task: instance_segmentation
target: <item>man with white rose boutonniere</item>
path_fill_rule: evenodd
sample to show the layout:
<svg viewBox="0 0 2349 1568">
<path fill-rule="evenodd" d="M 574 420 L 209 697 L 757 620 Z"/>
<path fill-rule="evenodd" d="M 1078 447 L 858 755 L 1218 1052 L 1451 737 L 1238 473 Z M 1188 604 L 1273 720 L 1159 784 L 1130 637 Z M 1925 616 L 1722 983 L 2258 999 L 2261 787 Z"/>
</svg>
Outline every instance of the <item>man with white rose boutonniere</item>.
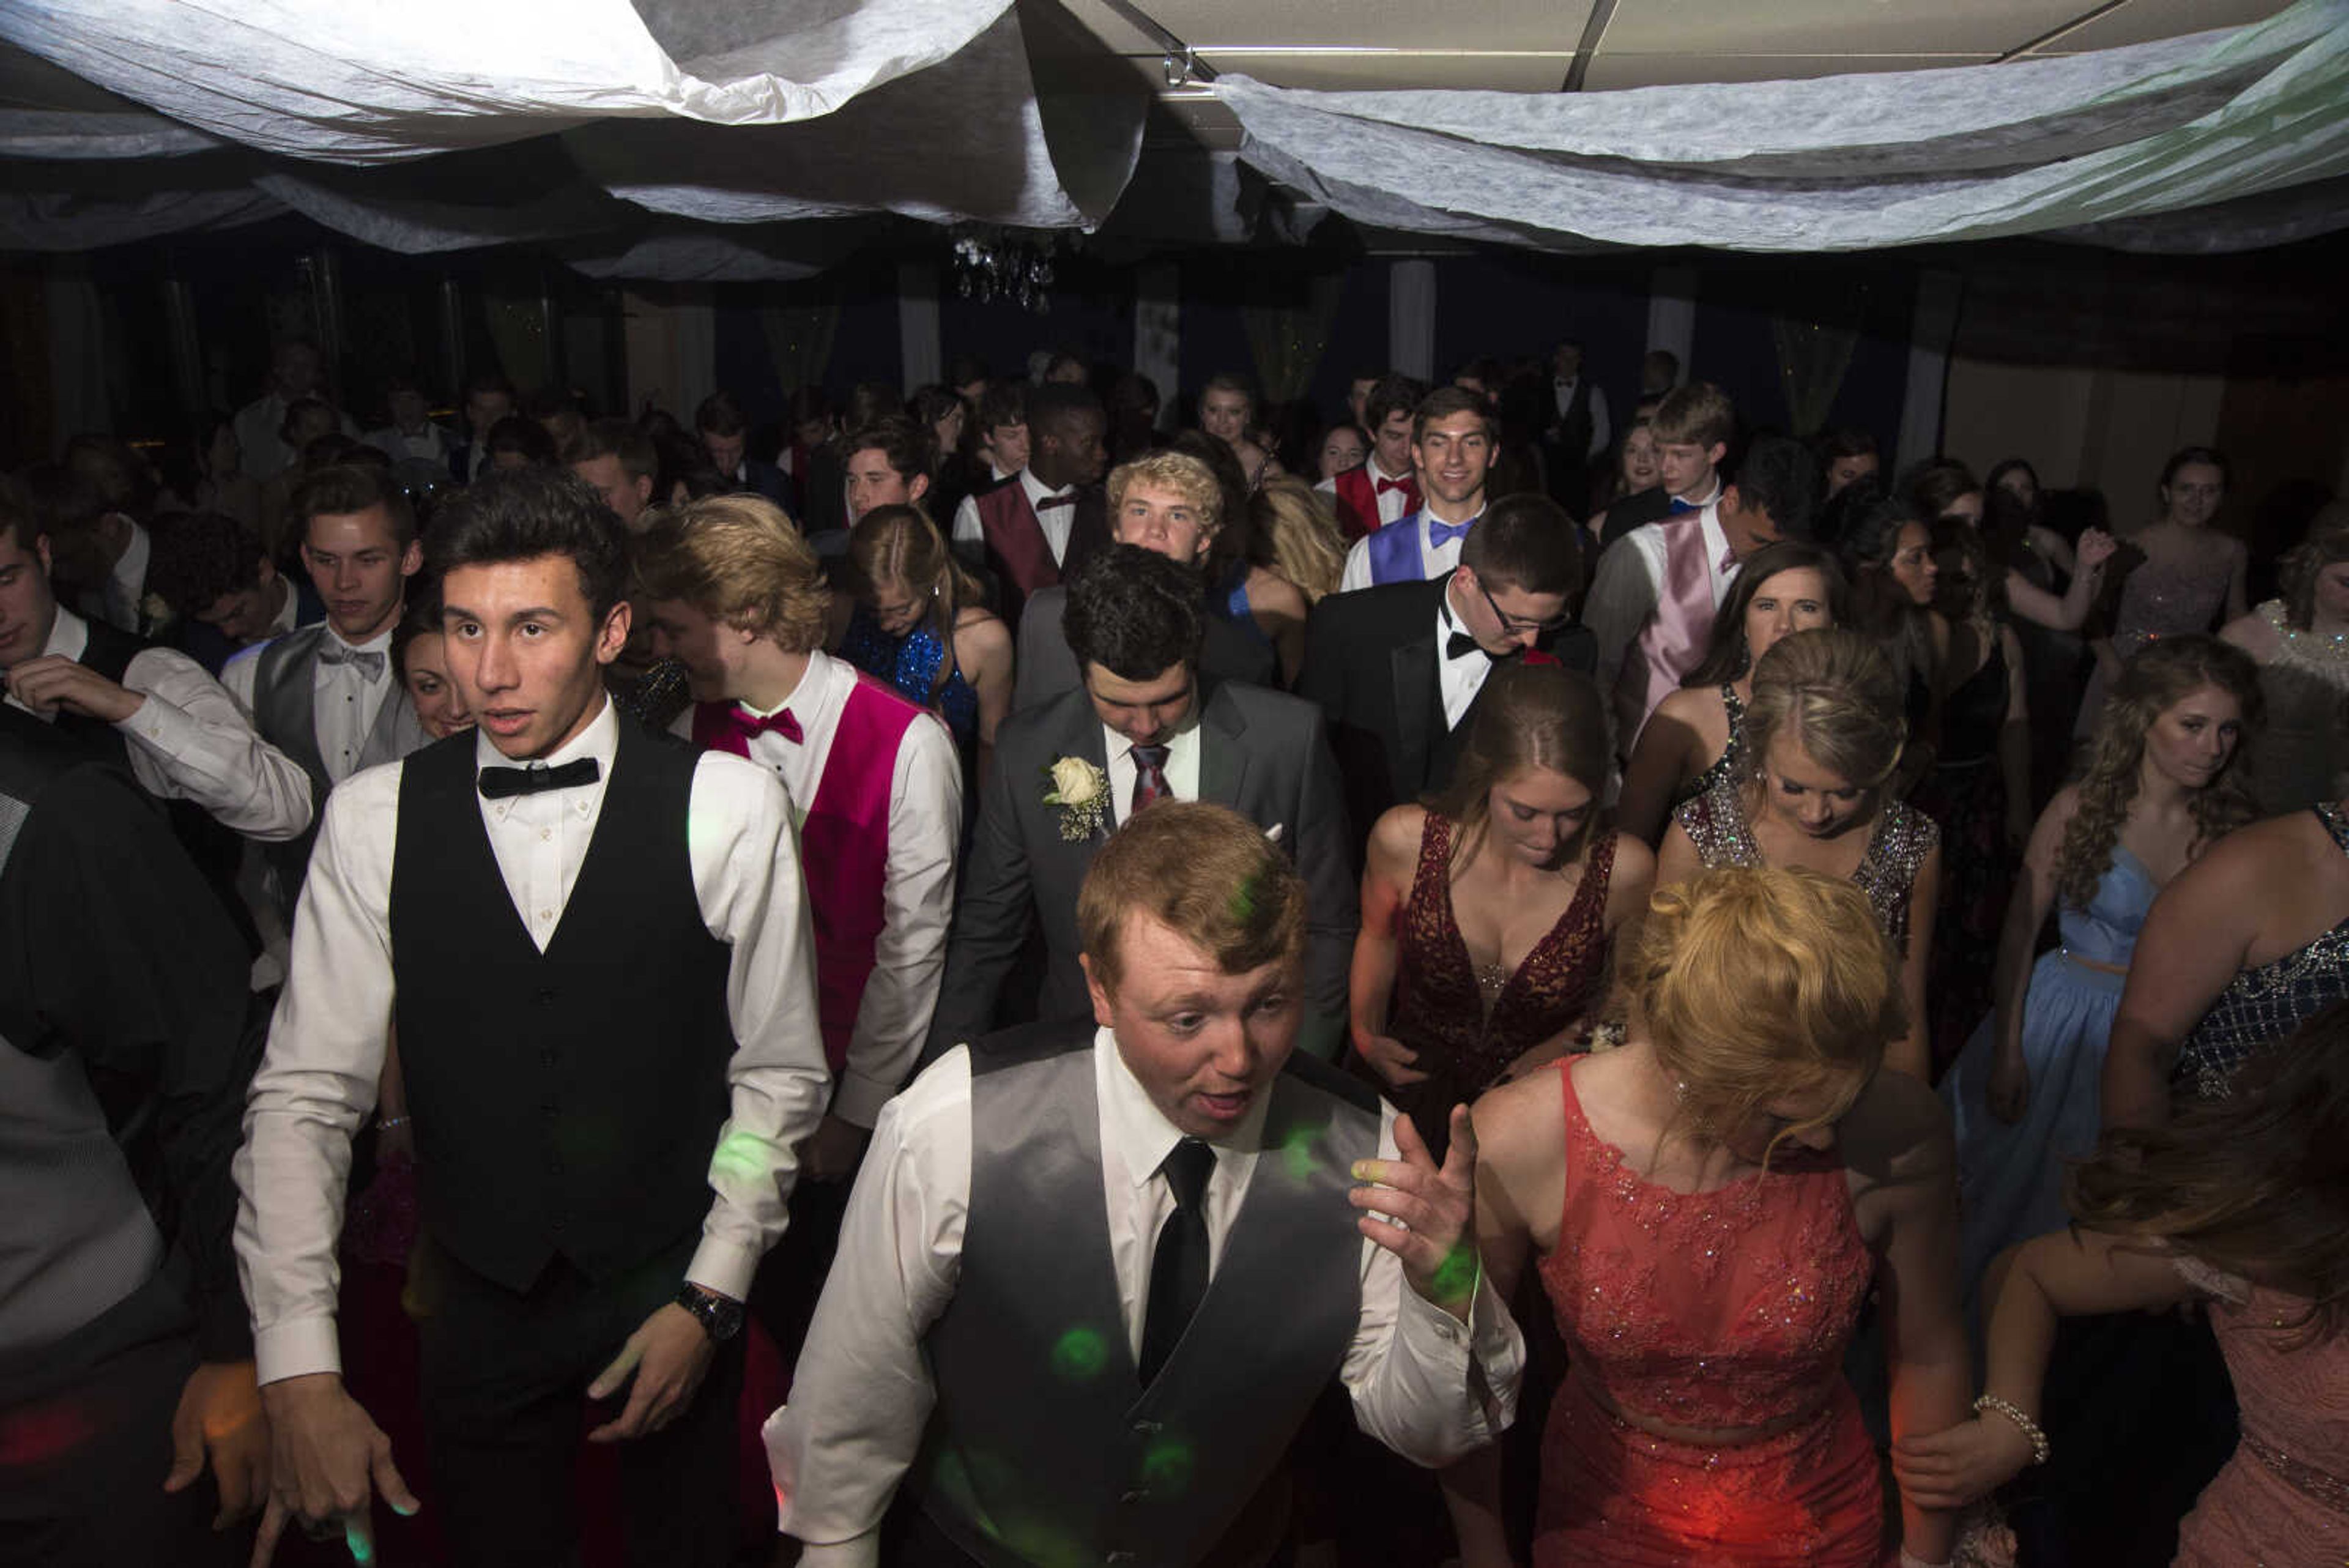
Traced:
<svg viewBox="0 0 2349 1568">
<path fill-rule="evenodd" d="M 1303 1046 L 1319 1055 L 1332 1054 L 1345 1026 L 1347 970 L 1358 907 L 1337 776 L 1317 710 L 1295 697 L 1237 682 L 1203 683 L 1196 668 L 1205 615 L 1194 573 L 1139 545 L 1118 545 L 1089 563 L 1071 580 L 1063 627 L 1083 678 L 1080 688 L 1011 716 L 999 731 L 968 855 L 928 1053 L 934 1056 L 1009 1023 L 1082 1016 L 1089 1004 L 1078 958 L 1077 892 L 1101 845 L 1135 813 L 1163 800 L 1205 800 L 1230 806 L 1257 824 L 1295 860 L 1309 887 Z M 1047 962 L 1036 994 L 1008 985 L 1030 929 L 1040 932 Z"/>
</svg>

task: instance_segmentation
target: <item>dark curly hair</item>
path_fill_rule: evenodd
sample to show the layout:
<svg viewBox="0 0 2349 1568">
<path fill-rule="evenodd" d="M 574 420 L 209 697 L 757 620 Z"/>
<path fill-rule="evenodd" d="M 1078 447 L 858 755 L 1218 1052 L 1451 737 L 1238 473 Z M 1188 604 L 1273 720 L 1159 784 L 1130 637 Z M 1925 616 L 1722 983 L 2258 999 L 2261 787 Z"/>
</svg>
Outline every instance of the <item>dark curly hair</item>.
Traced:
<svg viewBox="0 0 2349 1568">
<path fill-rule="evenodd" d="M 1195 665 L 1205 625 L 1200 577 L 1195 571 L 1139 545 L 1115 545 L 1086 563 L 1068 583 L 1062 632 L 1081 669 L 1095 663 L 1124 680 L 1149 680 L 1177 664 Z"/>
<path fill-rule="evenodd" d="M 427 546 L 428 565 L 438 581 L 462 566 L 523 561 L 554 555 L 570 557 L 578 574 L 582 590 L 599 622 L 619 602 L 629 575 L 627 536 L 622 524 L 592 485 L 565 468 L 524 468 L 503 471 L 489 470 L 440 509 Z"/>
<path fill-rule="evenodd" d="M 267 556 L 266 545 L 236 519 L 222 513 L 207 511 L 175 516 L 151 532 L 151 553 L 147 585 L 181 618 L 194 618 L 210 610 L 223 597 L 250 590 L 259 582 L 261 565 Z"/>
</svg>

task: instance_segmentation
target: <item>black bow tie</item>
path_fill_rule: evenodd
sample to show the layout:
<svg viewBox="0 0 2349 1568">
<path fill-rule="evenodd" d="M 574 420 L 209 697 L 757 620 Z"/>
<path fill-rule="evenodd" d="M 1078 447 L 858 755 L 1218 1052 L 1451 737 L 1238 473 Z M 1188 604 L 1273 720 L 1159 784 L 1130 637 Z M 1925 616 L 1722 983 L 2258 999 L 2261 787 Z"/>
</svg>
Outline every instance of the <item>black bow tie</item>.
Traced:
<svg viewBox="0 0 2349 1568">
<path fill-rule="evenodd" d="M 1445 647 L 1445 657 L 1447 661 L 1459 659 L 1473 651 L 1485 652 L 1489 659 L 1492 656 L 1488 650 L 1485 650 L 1475 638 L 1464 632 L 1454 632 L 1449 635 Z"/>
<path fill-rule="evenodd" d="M 539 763 L 524 767 L 486 767 L 481 770 L 478 780 L 479 793 L 488 800 L 595 784 L 600 777 L 600 764 L 595 757 L 584 757 L 556 767 Z"/>
</svg>

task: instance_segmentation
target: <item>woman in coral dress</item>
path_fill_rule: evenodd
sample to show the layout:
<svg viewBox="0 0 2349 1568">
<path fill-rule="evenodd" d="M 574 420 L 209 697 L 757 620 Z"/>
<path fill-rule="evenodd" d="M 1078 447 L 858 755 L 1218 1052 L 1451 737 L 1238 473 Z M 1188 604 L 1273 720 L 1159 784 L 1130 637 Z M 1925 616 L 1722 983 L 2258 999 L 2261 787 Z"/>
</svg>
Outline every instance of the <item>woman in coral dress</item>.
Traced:
<svg viewBox="0 0 2349 1568">
<path fill-rule="evenodd" d="M 1620 963 L 1627 1043 L 1498 1088 L 1477 1106 L 1479 1230 L 1485 1266 L 1506 1296 L 1532 1251 L 1573 1365 L 1547 1417 L 1533 1552 L 1536 1568 L 1649 1568 L 1699 1563 L 1716 1568 L 1879 1568 L 1887 1552 L 1878 1462 L 1841 1364 L 1872 1279 L 1883 1284 L 1894 1434 L 1933 1432 L 1962 1416 L 1970 1379 L 1955 1271 L 1956 1215 L 1947 1127 L 1929 1090 L 1910 1076 L 1877 1070 L 1905 1021 L 1893 964 L 1866 896 L 1846 880 L 1803 870 L 1713 869 L 1659 892 Z M 1507 1563 L 1490 1464 L 1449 1476 L 1467 1568 Z M 1902 1561 L 1939 1564 L 1950 1559 L 1951 1516 L 1903 1499 Z"/>
</svg>

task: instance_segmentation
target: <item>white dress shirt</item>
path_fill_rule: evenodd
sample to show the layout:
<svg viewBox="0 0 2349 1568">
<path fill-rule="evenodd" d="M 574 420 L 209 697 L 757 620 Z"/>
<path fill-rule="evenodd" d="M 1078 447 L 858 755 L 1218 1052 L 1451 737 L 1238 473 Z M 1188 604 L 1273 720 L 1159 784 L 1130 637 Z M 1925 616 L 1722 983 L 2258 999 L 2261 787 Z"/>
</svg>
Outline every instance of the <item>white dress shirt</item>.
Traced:
<svg viewBox="0 0 2349 1568">
<path fill-rule="evenodd" d="M 1169 754 L 1162 769 L 1171 799 L 1190 802 L 1198 800 L 1202 745 L 1196 700 L 1187 722 L 1166 742 Z M 1114 810 L 1114 826 L 1123 826 L 1132 814 L 1132 798 L 1140 770 L 1126 737 L 1104 724 L 1103 732 L 1108 784 Z"/>
<path fill-rule="evenodd" d="M 1389 474 L 1381 467 L 1374 454 L 1366 459 L 1363 467 L 1371 482 L 1377 508 L 1379 526 L 1382 527 L 1393 523 L 1407 514 L 1410 498 L 1408 491 L 1397 488 L 1380 489 L 1381 480 L 1392 485 L 1402 484 L 1410 480 L 1411 474 Z M 1321 493 L 1335 495 L 1337 481 L 1331 478 L 1320 481 L 1313 487 Z"/>
<path fill-rule="evenodd" d="M 146 577 L 151 555 L 151 541 L 148 531 L 130 519 L 122 519 L 131 530 L 123 552 L 112 567 L 101 592 L 105 619 L 119 629 L 135 635 L 140 632 Z"/>
<path fill-rule="evenodd" d="M 259 736 L 229 691 L 193 660 L 175 650 L 150 648 L 131 657 L 122 677 L 123 688 L 144 698 L 135 713 L 114 726 L 125 738 L 133 779 L 150 795 L 194 802 L 225 826 L 258 840 L 287 840 L 305 831 L 313 814 L 309 778 L 297 764 Z M 88 646 L 88 624 L 60 606 L 42 654 L 78 661 Z M 12 694 L 6 701 L 22 709 Z"/>
<path fill-rule="evenodd" d="M 385 452 L 396 463 L 409 460 L 426 461 L 444 466 L 449 462 L 450 446 L 445 431 L 437 424 L 428 420 L 421 431 L 414 433 L 402 431 L 396 426 L 388 426 L 369 433 L 364 438 L 367 443 Z"/>
<path fill-rule="evenodd" d="M 1454 633 L 1465 633 L 1468 629 L 1452 610 L 1450 588 L 1439 601 L 1436 648 L 1440 695 L 1448 730 L 1457 728 L 1475 701 L 1493 668 L 1492 657 L 1480 647 L 1455 659 L 1447 656 L 1449 640 Z"/>
<path fill-rule="evenodd" d="M 322 636 L 353 650 L 381 652 L 384 663 L 380 673 L 371 678 L 352 663 L 331 664 L 322 658 L 316 662 L 313 678 L 313 718 L 315 740 L 331 782 L 338 784 L 353 774 L 387 697 L 399 691 L 400 681 L 391 652 L 393 631 L 388 628 L 363 644 L 348 644 L 328 623 Z M 267 644 L 254 644 L 238 651 L 222 669 L 221 680 L 248 715 L 254 711 L 260 650 Z"/>
<path fill-rule="evenodd" d="M 907 730 L 897 750 L 892 773 L 883 928 L 874 942 L 874 966 L 864 990 L 843 1070 L 831 1102 L 832 1114 L 867 1129 L 910 1075 L 928 1030 L 937 996 L 953 905 L 962 807 L 962 777 L 957 752 L 942 721 L 925 711 Z M 802 731 L 798 743 L 770 731 L 748 740 L 749 759 L 770 771 L 784 785 L 796 825 L 805 823 L 829 759 L 842 712 L 856 678 L 854 668 L 819 650 L 812 652 L 801 683 L 783 702 L 765 711 L 743 703 L 745 711 L 761 719 L 788 708 Z M 688 708 L 672 728 L 689 739 L 694 711 Z"/>
<path fill-rule="evenodd" d="M 1452 535 L 1440 545 L 1431 545 L 1429 532 L 1431 515 L 1423 506 L 1410 525 L 1415 530 L 1422 581 L 1442 576 L 1457 567 L 1465 535 Z M 1339 591 L 1350 591 L 1375 586 L 1369 547 L 1374 534 L 1355 541 L 1349 550 L 1342 572 Z M 1482 516 L 1482 506 L 1466 521 L 1472 524 Z"/>
<path fill-rule="evenodd" d="M 885 1109 L 852 1196 L 838 1252 L 795 1373 L 792 1402 L 771 1417 L 764 1429 L 781 1509 L 780 1528 L 805 1542 L 804 1568 L 876 1563 L 879 1522 L 919 1446 L 936 1398 L 922 1342 L 957 1292 L 971 1183 L 971 1080 L 968 1047 L 956 1047 Z M 1366 1239 L 1361 1244 L 1360 1319 L 1340 1370 L 1361 1428 L 1418 1464 L 1436 1466 L 1487 1443 L 1509 1424 L 1524 1354 L 1521 1334 L 1487 1283 L 1480 1279 L 1467 1326 L 1411 1290 L 1397 1257 Z M 1181 1137 L 1124 1065 L 1111 1030 L 1101 1028 L 1092 1045 L 1102 1156 L 1101 1189 L 1129 1350 L 1138 1355 L 1157 1232 L 1175 1206 L 1161 1164 Z M 1247 1121 L 1218 1145 L 1204 1202 L 1212 1270 L 1217 1266 L 1258 1155 L 1268 1096 L 1260 1095 Z M 1379 1157 L 1396 1159 L 1392 1107 L 1383 1108 Z M 1493 1409 L 1473 1393 L 1472 1359 L 1482 1367 Z M 1350 1223 L 1350 1210 L 1330 1216 L 1333 1226 Z"/>
<path fill-rule="evenodd" d="M 1660 602 L 1666 565 L 1667 542 L 1663 529 L 1651 524 L 1631 530 L 1603 552 L 1581 615 L 1596 643 L 1595 681 L 1610 706 L 1626 660 L 1639 656 L 1636 641 Z M 1718 497 L 1702 508 L 1700 524 L 1716 610 L 1725 597 L 1737 568 L 1718 518 Z M 1628 748 L 1634 737 L 1618 736 L 1618 746 Z"/>
<path fill-rule="evenodd" d="M 1073 484 L 1055 490 L 1045 486 L 1030 469 L 1021 469 L 1017 479 L 1039 523 L 1056 566 L 1063 561 L 1073 526 L 1075 505 L 1059 504 L 1049 508 L 1041 504 L 1047 498 L 1076 496 L 1077 487 Z M 955 543 L 978 545 L 986 540 L 978 507 L 978 495 L 965 496 L 956 511 L 952 537 Z"/>
<path fill-rule="evenodd" d="M 402 762 L 367 768 L 331 793 L 296 915 L 288 978 L 251 1092 L 234 1174 L 242 1195 L 235 1237 L 262 1382 L 340 1368 L 334 1318 L 338 1272 L 336 1259 L 353 1131 L 374 1106 L 396 992 L 388 913 Z M 737 757 L 711 753 L 698 759 L 689 797 L 688 861 L 701 916 L 711 935 L 731 946 L 726 1002 L 737 1045 L 729 1067 L 731 1115 L 715 1135 L 709 1182 L 717 1195 L 686 1278 L 738 1300 L 746 1296 L 759 1260 L 784 1231 L 798 1143 L 816 1130 L 830 1085 L 815 1017 L 812 962 L 804 891 L 787 798 L 770 774 Z M 494 856 L 517 913 L 542 951 L 557 928 L 596 826 L 617 744 L 617 722 L 607 699 L 595 721 L 546 759 L 552 766 L 588 756 L 601 763 L 595 784 L 478 802 Z M 482 735 L 475 742 L 481 765 L 511 765 Z"/>
</svg>

